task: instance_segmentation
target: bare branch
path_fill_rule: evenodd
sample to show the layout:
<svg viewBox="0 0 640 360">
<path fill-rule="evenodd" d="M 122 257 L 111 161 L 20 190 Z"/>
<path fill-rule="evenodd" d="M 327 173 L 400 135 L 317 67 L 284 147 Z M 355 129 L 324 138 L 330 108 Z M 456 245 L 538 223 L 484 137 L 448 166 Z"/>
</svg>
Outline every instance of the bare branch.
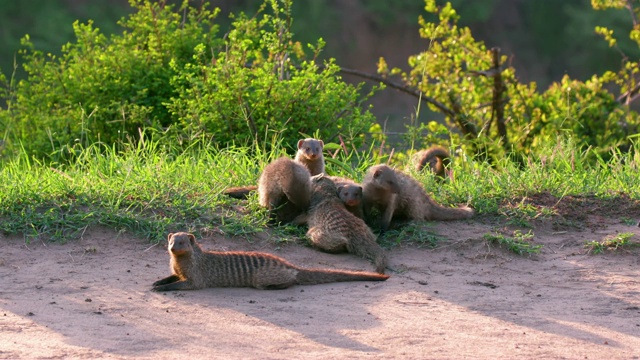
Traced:
<svg viewBox="0 0 640 360">
<path fill-rule="evenodd" d="M 426 96 L 419 91 L 415 89 L 392 81 L 384 77 L 377 75 L 365 73 L 357 70 L 342 68 L 339 70 L 342 73 L 356 76 L 370 80 L 382 83 L 389 87 L 411 95 L 433 105 L 446 115 L 452 118 L 456 115 L 454 111 L 432 97 Z"/>
<path fill-rule="evenodd" d="M 622 94 L 616 99 L 618 103 L 625 105 L 629 105 L 639 97 L 640 89 L 640 82 L 633 87 L 633 88 Z"/>
<path fill-rule="evenodd" d="M 504 91 L 504 85 L 500 71 L 496 71 L 493 77 L 494 83 L 492 107 L 492 117 L 496 122 L 500 139 L 499 139 L 502 144 L 504 149 L 508 151 L 509 147 L 506 128 L 504 120 L 504 105 L 501 101 Z M 491 49 L 493 57 L 493 69 L 500 69 L 500 49 L 496 47 Z"/>
</svg>

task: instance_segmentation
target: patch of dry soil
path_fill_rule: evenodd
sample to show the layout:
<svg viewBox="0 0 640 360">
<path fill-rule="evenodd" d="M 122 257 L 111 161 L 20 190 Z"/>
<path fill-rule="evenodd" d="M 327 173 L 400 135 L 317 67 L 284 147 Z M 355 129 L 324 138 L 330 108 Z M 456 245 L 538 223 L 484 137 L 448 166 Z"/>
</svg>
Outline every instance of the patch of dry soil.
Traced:
<svg viewBox="0 0 640 360">
<path fill-rule="evenodd" d="M 598 240 L 618 232 L 634 232 L 636 241 L 640 236 L 640 228 L 605 218 L 594 219 L 602 226 L 557 231 L 549 226 L 534 229 L 536 243 L 545 245 L 540 255 L 525 258 L 486 244 L 481 235 L 496 230 L 490 225 L 474 221 L 431 224 L 433 231 L 445 238 L 436 250 L 406 246 L 390 249 L 391 278 L 385 282 L 355 282 L 293 287 L 285 290 L 266 291 L 244 288 L 158 293 L 149 291 L 152 282 L 170 274 L 165 244 L 151 246 L 145 241 L 98 228 L 87 230 L 82 239 L 64 244 L 25 243 L 21 238 L 0 238 L 0 358 L 230 358 L 259 359 L 331 358 L 510 359 L 515 358 L 640 359 L 640 263 L 638 250 L 625 250 L 589 256 L 583 246 L 587 240 Z M 371 270 L 370 263 L 352 256 L 326 254 L 295 243 L 278 248 L 269 239 L 249 241 L 212 236 L 199 240 L 205 249 L 258 250 L 277 254 L 301 266 Z"/>
</svg>

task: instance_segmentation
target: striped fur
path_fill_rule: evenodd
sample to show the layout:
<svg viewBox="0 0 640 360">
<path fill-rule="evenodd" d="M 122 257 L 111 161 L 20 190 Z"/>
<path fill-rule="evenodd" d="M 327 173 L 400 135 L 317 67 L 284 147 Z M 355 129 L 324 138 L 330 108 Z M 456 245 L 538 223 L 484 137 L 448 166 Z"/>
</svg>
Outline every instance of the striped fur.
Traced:
<svg viewBox="0 0 640 360">
<path fill-rule="evenodd" d="M 199 289 L 211 287 L 251 287 L 259 289 L 284 289 L 296 284 L 305 285 L 344 281 L 385 281 L 389 276 L 374 273 L 334 270 L 300 268 L 279 257 L 265 253 L 255 252 L 225 252 L 203 251 L 192 234 L 181 232 L 169 235 L 169 252 L 171 257 L 170 264 L 172 275 L 153 283 L 153 291 L 188 290 Z"/>
</svg>

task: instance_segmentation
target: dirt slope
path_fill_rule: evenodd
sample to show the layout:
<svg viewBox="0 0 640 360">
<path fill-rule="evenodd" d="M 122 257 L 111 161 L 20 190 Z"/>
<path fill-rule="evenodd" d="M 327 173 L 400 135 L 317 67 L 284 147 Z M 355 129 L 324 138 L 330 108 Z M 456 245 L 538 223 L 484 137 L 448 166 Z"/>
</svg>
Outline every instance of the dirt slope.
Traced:
<svg viewBox="0 0 640 360">
<path fill-rule="evenodd" d="M 585 254 L 584 242 L 620 232 L 634 232 L 636 241 L 640 236 L 640 228 L 602 217 L 596 230 L 556 230 L 535 229 L 535 242 L 544 245 L 542 253 L 530 258 L 516 256 L 501 248 L 487 246 L 481 236 L 496 229 L 478 221 L 433 224 L 433 231 L 446 238 L 436 250 L 407 246 L 390 249 L 392 277 L 383 283 L 356 282 L 294 287 L 278 291 L 263 291 L 245 288 L 156 293 L 149 291 L 152 282 L 169 274 L 166 245 L 151 246 L 145 241 L 101 229 L 89 229 L 80 240 L 62 244 L 25 243 L 21 238 L 0 238 L 0 358 L 219 358 L 268 359 L 315 358 L 344 358 L 499 359 L 504 358 L 639 359 L 640 355 L 640 263 L 638 249 L 595 255 Z M 373 265 L 350 255 L 325 254 L 298 244 L 285 245 L 279 248 L 267 239 L 253 241 L 212 236 L 200 240 L 206 249 L 253 250 L 272 252 L 303 266 L 371 270 Z"/>
</svg>

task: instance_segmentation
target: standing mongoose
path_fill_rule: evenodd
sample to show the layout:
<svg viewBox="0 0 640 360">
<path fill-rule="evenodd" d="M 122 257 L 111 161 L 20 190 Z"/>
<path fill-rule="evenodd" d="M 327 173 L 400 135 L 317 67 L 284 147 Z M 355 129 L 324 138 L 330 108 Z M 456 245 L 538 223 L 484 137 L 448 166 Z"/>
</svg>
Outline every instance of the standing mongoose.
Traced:
<svg viewBox="0 0 640 360">
<path fill-rule="evenodd" d="M 381 228 L 384 232 L 388 228 L 393 218 L 405 218 L 413 220 L 454 220 L 472 217 L 475 211 L 467 206 L 456 208 L 444 207 L 434 202 L 426 193 L 420 183 L 405 173 L 393 169 L 384 164 L 371 167 L 366 173 L 362 184 L 363 188 L 363 209 L 365 218 L 369 219 L 372 208 L 376 208 L 383 213 Z"/>
<path fill-rule="evenodd" d="M 270 163 L 264 168 L 258 182 L 259 204 L 269 210 L 269 214 L 270 222 L 281 223 L 293 222 L 299 224 L 305 222 L 297 218 L 305 213 L 309 206 L 311 194 L 310 176 L 309 172 L 305 166 L 287 157 L 281 157 Z"/>
<path fill-rule="evenodd" d="M 299 139 L 297 146 L 298 150 L 295 157 L 295 160 L 305 165 L 308 169 L 312 176 L 325 173 L 325 163 L 323 153 L 324 144 L 322 140 L 311 138 L 307 138 L 305 139 Z"/>
<path fill-rule="evenodd" d="M 313 177 L 311 181 L 312 187 L 311 205 L 309 209 L 307 222 L 309 227 L 307 235 L 313 245 L 325 251 L 335 253 L 346 251 L 371 260 L 375 263 L 376 271 L 383 274 L 387 265 L 387 258 L 385 252 L 376 241 L 376 237 L 362 219 L 349 212 L 338 196 L 336 186 L 330 178 L 321 174 Z"/>
<path fill-rule="evenodd" d="M 336 176 L 328 176 L 333 181 L 337 188 L 339 198 L 343 201 L 347 210 L 358 217 L 364 219 L 362 207 L 362 187 L 353 180 Z"/>
<path fill-rule="evenodd" d="M 448 150 L 440 146 L 433 146 L 428 149 L 417 152 L 414 156 L 416 160 L 415 167 L 416 171 L 422 171 L 427 165 L 434 174 L 442 178 L 446 178 L 446 169 L 450 164 L 450 154 Z"/>
<path fill-rule="evenodd" d="M 267 253 L 251 252 L 224 252 L 204 251 L 196 241 L 194 235 L 184 232 L 168 234 L 168 251 L 170 255 L 170 266 L 172 275 L 154 282 L 152 291 L 191 290 L 212 287 L 253 287 L 259 289 L 284 289 L 296 284 L 307 285 L 332 282 L 355 281 L 385 281 L 390 276 L 367 272 L 346 271 L 323 269 L 306 269 L 298 267 L 279 257 Z"/>
</svg>

